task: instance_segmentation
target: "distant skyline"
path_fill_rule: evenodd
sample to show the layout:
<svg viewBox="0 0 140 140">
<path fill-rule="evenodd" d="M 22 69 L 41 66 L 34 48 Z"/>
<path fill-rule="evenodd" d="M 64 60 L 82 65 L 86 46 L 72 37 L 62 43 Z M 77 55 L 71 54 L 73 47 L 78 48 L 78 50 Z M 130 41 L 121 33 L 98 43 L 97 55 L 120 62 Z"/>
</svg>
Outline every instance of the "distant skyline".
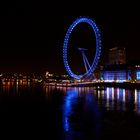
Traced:
<svg viewBox="0 0 140 140">
<path fill-rule="evenodd" d="M 65 69 L 63 65 L 62 52 L 64 36 L 68 28 L 75 18 L 82 16 L 88 16 L 95 20 L 101 31 L 102 39 L 103 51 L 101 61 L 107 62 L 108 49 L 117 46 L 126 48 L 127 56 L 127 60 L 140 60 L 140 54 L 139 56 L 140 48 L 140 15 L 136 5 L 130 4 L 126 6 L 118 4 L 113 5 L 113 4 L 110 5 L 101 3 L 102 7 L 99 3 L 95 2 L 94 5 L 87 1 L 87 3 L 78 2 L 73 5 L 72 4 L 64 3 L 60 2 L 55 4 L 36 1 L 32 2 L 27 1 L 21 2 L 18 1 L 14 2 L 4 3 L 5 7 L 1 8 L 0 23 L 0 45 L 1 49 L 0 58 L 0 71 L 37 71 L 41 72 L 46 71 L 62 73 L 65 73 Z M 73 38 L 76 42 L 77 37 Z M 85 41 L 89 41 L 86 38 Z M 84 30 L 85 28 L 80 29 Z M 79 36 L 79 38 L 83 36 Z"/>
</svg>

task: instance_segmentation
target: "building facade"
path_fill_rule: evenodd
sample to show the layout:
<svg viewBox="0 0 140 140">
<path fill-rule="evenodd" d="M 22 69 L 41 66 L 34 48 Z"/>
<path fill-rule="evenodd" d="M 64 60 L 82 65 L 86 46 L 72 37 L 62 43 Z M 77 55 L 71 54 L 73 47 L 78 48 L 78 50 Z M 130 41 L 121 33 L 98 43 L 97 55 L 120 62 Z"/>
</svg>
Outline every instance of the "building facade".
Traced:
<svg viewBox="0 0 140 140">
<path fill-rule="evenodd" d="M 109 49 L 109 65 L 114 65 L 117 64 L 115 65 L 122 64 L 126 64 L 126 52 L 125 48 L 114 47 L 114 48 Z"/>
<path fill-rule="evenodd" d="M 101 73 L 101 80 L 103 80 L 105 82 L 115 82 L 119 83 L 126 82 L 133 82 L 140 83 L 140 65 L 130 65 L 126 64 L 128 65 L 108 65 L 104 67 Z"/>
</svg>

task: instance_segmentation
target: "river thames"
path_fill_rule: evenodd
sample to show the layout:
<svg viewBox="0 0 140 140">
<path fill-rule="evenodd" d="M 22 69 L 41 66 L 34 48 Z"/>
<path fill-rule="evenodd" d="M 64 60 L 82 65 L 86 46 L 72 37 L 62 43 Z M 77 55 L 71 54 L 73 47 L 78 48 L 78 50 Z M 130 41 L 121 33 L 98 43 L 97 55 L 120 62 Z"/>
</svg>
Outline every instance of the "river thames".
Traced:
<svg viewBox="0 0 140 140">
<path fill-rule="evenodd" d="M 140 139 L 140 90 L 134 89 L 133 90 L 118 88 L 108 87 L 104 88 L 88 87 L 66 87 L 44 86 L 40 84 L 34 85 L 11 85 L 1 85 L 0 90 L 0 127 L 2 131 L 0 132 L 1 136 L 19 139 L 22 138 L 27 138 L 46 139 L 50 140 L 54 139 L 59 140 L 99 140 L 106 139 L 110 140 L 115 139 L 115 140 L 126 139 Z"/>
</svg>

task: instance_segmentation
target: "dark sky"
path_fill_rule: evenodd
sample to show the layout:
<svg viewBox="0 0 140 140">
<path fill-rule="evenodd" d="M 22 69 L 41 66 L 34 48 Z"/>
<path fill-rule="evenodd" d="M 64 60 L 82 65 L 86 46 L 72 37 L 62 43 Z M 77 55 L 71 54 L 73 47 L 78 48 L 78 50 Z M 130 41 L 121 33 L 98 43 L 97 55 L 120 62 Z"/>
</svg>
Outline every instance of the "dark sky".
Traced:
<svg viewBox="0 0 140 140">
<path fill-rule="evenodd" d="M 64 2 L 60 1 L 59 2 L 53 1 L 49 2 L 39 1 L 24 1 L 20 0 L 12 2 L 13 1 L 6 1 L 0 4 L 0 45 L 1 49 L 0 58 L 0 71 L 22 71 L 39 72 L 43 72 L 47 70 L 51 72 L 61 73 L 65 73 L 65 69 L 63 65 L 62 53 L 63 43 L 64 37 L 67 29 L 74 19 L 80 16 L 86 16 L 90 17 L 95 20 L 101 31 L 102 39 L 103 51 L 101 60 L 105 62 L 107 61 L 107 52 L 109 48 L 116 46 L 125 47 L 127 51 L 127 60 L 140 60 L 140 54 L 139 56 L 140 48 L 140 13 L 139 9 L 138 4 L 134 3 L 126 3 L 118 2 L 107 3 L 99 1 L 93 1 L 91 2 L 87 0 L 83 2 L 81 1 L 68 1 Z"/>
</svg>

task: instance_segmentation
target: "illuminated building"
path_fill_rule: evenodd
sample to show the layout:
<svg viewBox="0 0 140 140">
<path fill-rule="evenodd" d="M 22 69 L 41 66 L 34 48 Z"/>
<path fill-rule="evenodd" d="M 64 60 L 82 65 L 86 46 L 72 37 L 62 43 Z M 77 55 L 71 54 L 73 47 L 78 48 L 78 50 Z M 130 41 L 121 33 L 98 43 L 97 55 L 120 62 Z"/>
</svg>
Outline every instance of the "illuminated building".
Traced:
<svg viewBox="0 0 140 140">
<path fill-rule="evenodd" d="M 103 80 L 106 82 L 126 82 L 127 80 L 131 80 L 130 73 L 130 72 L 127 67 L 126 65 L 107 65 L 109 66 L 105 66 L 102 72 L 102 77 L 101 75 L 102 79 Z"/>
<path fill-rule="evenodd" d="M 126 52 L 125 48 L 124 48 L 114 47 L 116 48 L 111 48 L 109 51 L 109 63 L 110 65 L 121 64 L 126 64 Z"/>
<path fill-rule="evenodd" d="M 135 70 L 134 78 L 138 81 L 140 82 L 140 65 L 135 65 L 135 69 L 134 72 Z"/>
<path fill-rule="evenodd" d="M 102 80 L 106 82 L 116 82 L 120 83 L 125 82 L 133 82 L 140 83 L 140 65 L 129 64 L 125 65 L 127 64 L 123 65 L 108 65 L 104 67 L 101 73 L 101 80 Z"/>
<path fill-rule="evenodd" d="M 120 82 L 118 83 L 127 82 L 133 82 L 133 83 L 135 82 L 140 83 L 140 62 L 135 62 L 127 63 L 126 65 L 126 52 L 125 48 L 114 47 L 116 48 L 111 48 L 109 51 L 109 61 L 108 65 L 104 66 L 102 69 L 101 76 L 101 80 L 105 81 L 106 82 Z"/>
</svg>

